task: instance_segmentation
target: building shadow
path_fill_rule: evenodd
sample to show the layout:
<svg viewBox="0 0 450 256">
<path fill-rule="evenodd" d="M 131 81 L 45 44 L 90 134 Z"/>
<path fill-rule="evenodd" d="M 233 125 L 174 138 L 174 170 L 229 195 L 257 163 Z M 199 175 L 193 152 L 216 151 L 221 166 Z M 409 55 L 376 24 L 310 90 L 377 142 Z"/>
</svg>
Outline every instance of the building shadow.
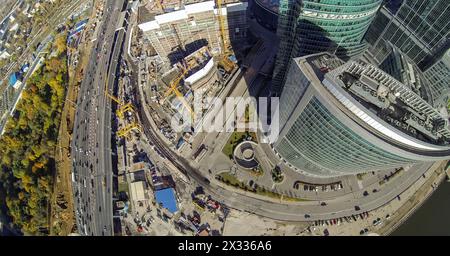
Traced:
<svg viewBox="0 0 450 256">
<path fill-rule="evenodd" d="M 185 45 L 180 45 L 172 49 L 172 50 L 167 56 L 170 62 L 171 66 L 181 61 L 187 56 L 196 51 L 204 46 L 208 45 L 208 41 L 206 39 L 202 38 L 189 43 Z"/>
<path fill-rule="evenodd" d="M 232 31 L 230 31 L 230 38 L 233 51 L 243 53 L 239 58 L 239 68 L 240 76 L 237 80 L 243 80 L 247 87 L 250 96 L 255 97 L 257 101 L 256 109 L 258 113 L 271 113 L 272 106 L 268 103 L 267 110 L 259 112 L 260 107 L 258 99 L 261 97 L 269 97 L 274 95 L 272 89 L 273 84 L 277 82 L 283 86 L 286 73 L 294 58 L 322 52 L 327 52 L 338 56 L 345 61 L 349 59 L 347 49 L 341 45 L 349 45 L 348 41 L 352 41 L 352 35 L 345 34 L 341 37 L 337 39 L 329 32 L 308 20 L 292 18 L 299 11 L 293 0 L 288 2 L 288 12 L 290 16 L 281 16 L 274 19 L 274 13 L 266 10 L 266 16 L 261 15 L 261 8 L 249 8 L 247 10 L 247 20 L 249 25 L 246 42 L 249 46 L 244 52 L 240 48 L 243 44 L 241 40 L 237 40 L 232 37 Z M 281 81 L 275 81 L 274 72 L 278 71 L 281 76 Z M 296 24 L 292 26 L 292 20 L 297 20 Z M 275 32 L 273 28 L 276 24 L 278 31 Z M 275 95 L 280 96 L 282 91 L 282 87 L 280 93 Z M 249 6 L 253 5 L 258 4 L 253 2 Z"/>
</svg>

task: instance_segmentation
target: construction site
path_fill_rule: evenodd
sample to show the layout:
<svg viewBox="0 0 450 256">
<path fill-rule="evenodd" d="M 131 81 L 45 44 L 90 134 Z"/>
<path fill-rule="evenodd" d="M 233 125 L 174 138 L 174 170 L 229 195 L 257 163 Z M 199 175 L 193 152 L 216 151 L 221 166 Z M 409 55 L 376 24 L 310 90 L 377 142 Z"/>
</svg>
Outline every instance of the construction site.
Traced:
<svg viewBox="0 0 450 256">
<path fill-rule="evenodd" d="M 193 109 L 194 92 L 201 91 L 204 98 L 216 96 L 223 90 L 224 86 L 233 73 L 237 71 L 240 59 L 251 46 L 248 42 L 247 2 L 216 0 L 214 1 L 150 1 L 139 5 L 137 19 L 138 29 L 134 30 L 130 51 L 139 58 L 139 83 L 145 94 L 146 103 L 152 109 L 151 114 L 161 132 L 173 146 L 180 147 L 185 141 L 189 141 L 191 133 L 177 134 L 170 129 L 170 118 L 177 113 L 191 113 L 193 118 Z"/>
<path fill-rule="evenodd" d="M 247 37 L 247 2 L 217 1 L 166 1 L 141 3 L 138 7 L 136 21 L 131 13 L 131 24 L 135 23 L 125 41 L 124 51 L 128 52 L 127 57 L 120 61 L 116 94 L 112 95 L 106 83 L 105 95 L 116 104 L 115 115 L 118 165 L 117 188 L 117 215 L 120 219 L 121 235 L 140 234 L 178 235 L 183 234 L 203 235 L 209 233 L 221 233 L 226 213 L 222 211 L 218 204 L 210 198 L 198 199 L 200 203 L 204 202 L 200 209 L 194 208 L 196 204 L 185 204 L 193 200 L 190 196 L 195 187 L 180 184 L 187 184 L 177 167 L 170 161 L 155 146 L 155 141 L 143 131 L 152 127 L 158 129 L 166 143 L 180 150 L 185 145 L 189 145 L 194 136 L 192 132 L 176 132 L 171 129 L 170 118 L 177 112 L 189 111 L 193 113 L 194 92 L 201 90 L 205 97 L 214 97 L 222 91 L 230 78 L 238 69 L 240 49 L 245 49 Z M 149 124 L 141 119 L 141 111 L 147 111 L 153 121 Z M 207 202 L 211 203 L 210 211 L 205 211 Z M 184 215 L 192 212 L 194 216 Z M 236 48 L 236 44 L 243 48 Z"/>
<path fill-rule="evenodd" d="M 247 3 L 234 0 L 194 1 L 158 1 L 141 2 L 137 10 L 137 28 L 132 35 L 130 45 L 136 46 L 129 50 L 135 52 L 138 47 L 139 72 L 137 81 L 143 88 L 150 107 L 156 110 L 151 112 L 155 121 L 162 132 L 171 143 L 175 144 L 182 140 L 188 139 L 189 134 L 175 134 L 170 130 L 169 123 L 171 115 L 185 111 L 193 112 L 192 108 L 194 91 L 202 90 L 204 97 L 212 97 L 219 94 L 230 75 L 237 70 L 239 56 L 250 46 L 246 44 L 248 27 L 247 20 Z M 142 130 L 135 107 L 131 82 L 129 78 L 130 72 L 126 64 L 122 61 L 118 87 L 118 97 L 110 94 L 105 84 L 105 95 L 117 104 L 118 130 L 117 137 L 132 140 L 132 131 L 136 131 L 138 135 Z M 134 42 L 139 40 L 141 44 L 137 46 Z"/>
</svg>

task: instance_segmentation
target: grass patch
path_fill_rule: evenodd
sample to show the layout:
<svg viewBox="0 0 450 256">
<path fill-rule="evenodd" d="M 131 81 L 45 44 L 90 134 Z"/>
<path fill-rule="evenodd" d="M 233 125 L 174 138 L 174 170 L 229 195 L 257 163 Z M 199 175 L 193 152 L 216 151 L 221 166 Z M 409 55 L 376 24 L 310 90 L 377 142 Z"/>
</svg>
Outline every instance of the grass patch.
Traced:
<svg viewBox="0 0 450 256">
<path fill-rule="evenodd" d="M 253 185 L 255 186 L 250 186 L 239 180 L 234 176 L 228 172 L 223 172 L 218 174 L 215 178 L 220 181 L 227 185 L 231 186 L 250 192 L 263 196 L 265 196 L 280 200 L 297 202 L 302 201 L 307 201 L 307 200 L 299 198 L 292 197 L 284 195 L 271 191 L 265 189 L 265 188 L 257 186 L 257 184 Z"/>
<path fill-rule="evenodd" d="M 221 151 L 231 159 L 233 159 L 233 152 L 236 146 L 237 145 L 246 139 L 246 138 L 251 137 L 251 141 L 257 142 L 256 138 L 256 134 L 253 132 L 244 131 L 246 132 L 233 132 L 225 145 Z"/>
</svg>

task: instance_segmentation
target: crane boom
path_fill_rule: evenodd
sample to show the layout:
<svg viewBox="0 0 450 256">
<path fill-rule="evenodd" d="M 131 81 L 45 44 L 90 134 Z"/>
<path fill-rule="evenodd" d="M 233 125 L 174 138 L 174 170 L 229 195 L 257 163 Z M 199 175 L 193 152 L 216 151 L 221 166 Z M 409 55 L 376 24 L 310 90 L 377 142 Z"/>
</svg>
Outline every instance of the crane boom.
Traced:
<svg viewBox="0 0 450 256">
<path fill-rule="evenodd" d="M 188 72 L 192 66 L 193 65 L 190 65 L 186 68 L 184 68 L 182 74 L 176 78 L 176 79 L 171 82 L 170 87 L 164 96 L 164 101 L 172 92 L 176 95 L 186 108 L 191 114 L 191 116 L 194 116 L 194 112 L 192 108 L 186 101 L 181 93 L 177 88 L 180 82 L 183 78 Z"/>
<path fill-rule="evenodd" d="M 229 47 L 225 37 L 225 27 L 222 10 L 222 0 L 216 0 L 217 5 L 218 9 L 218 16 L 220 31 L 220 35 L 222 47 L 223 54 L 228 52 L 228 47 Z"/>
<path fill-rule="evenodd" d="M 224 19 L 222 11 L 222 0 L 216 0 L 216 2 L 218 9 L 218 16 L 220 31 L 221 45 L 222 49 L 221 58 L 219 64 L 224 67 L 227 72 L 229 72 L 236 66 L 233 62 L 229 60 L 228 56 L 231 55 L 230 45 L 229 44 L 226 36 Z"/>
</svg>

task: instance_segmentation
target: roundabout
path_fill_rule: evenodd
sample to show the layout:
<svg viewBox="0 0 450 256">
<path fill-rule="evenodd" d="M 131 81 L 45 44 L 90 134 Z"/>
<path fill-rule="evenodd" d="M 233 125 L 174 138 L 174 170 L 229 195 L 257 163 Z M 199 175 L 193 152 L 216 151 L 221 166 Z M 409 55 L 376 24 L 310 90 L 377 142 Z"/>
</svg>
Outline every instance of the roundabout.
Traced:
<svg viewBox="0 0 450 256">
<path fill-rule="evenodd" d="M 244 141 L 236 145 L 236 146 L 233 152 L 233 158 L 237 165 L 242 168 L 247 169 L 255 169 L 259 167 L 259 163 L 255 157 L 255 148 L 257 145 L 255 142 L 251 141 Z"/>
</svg>

